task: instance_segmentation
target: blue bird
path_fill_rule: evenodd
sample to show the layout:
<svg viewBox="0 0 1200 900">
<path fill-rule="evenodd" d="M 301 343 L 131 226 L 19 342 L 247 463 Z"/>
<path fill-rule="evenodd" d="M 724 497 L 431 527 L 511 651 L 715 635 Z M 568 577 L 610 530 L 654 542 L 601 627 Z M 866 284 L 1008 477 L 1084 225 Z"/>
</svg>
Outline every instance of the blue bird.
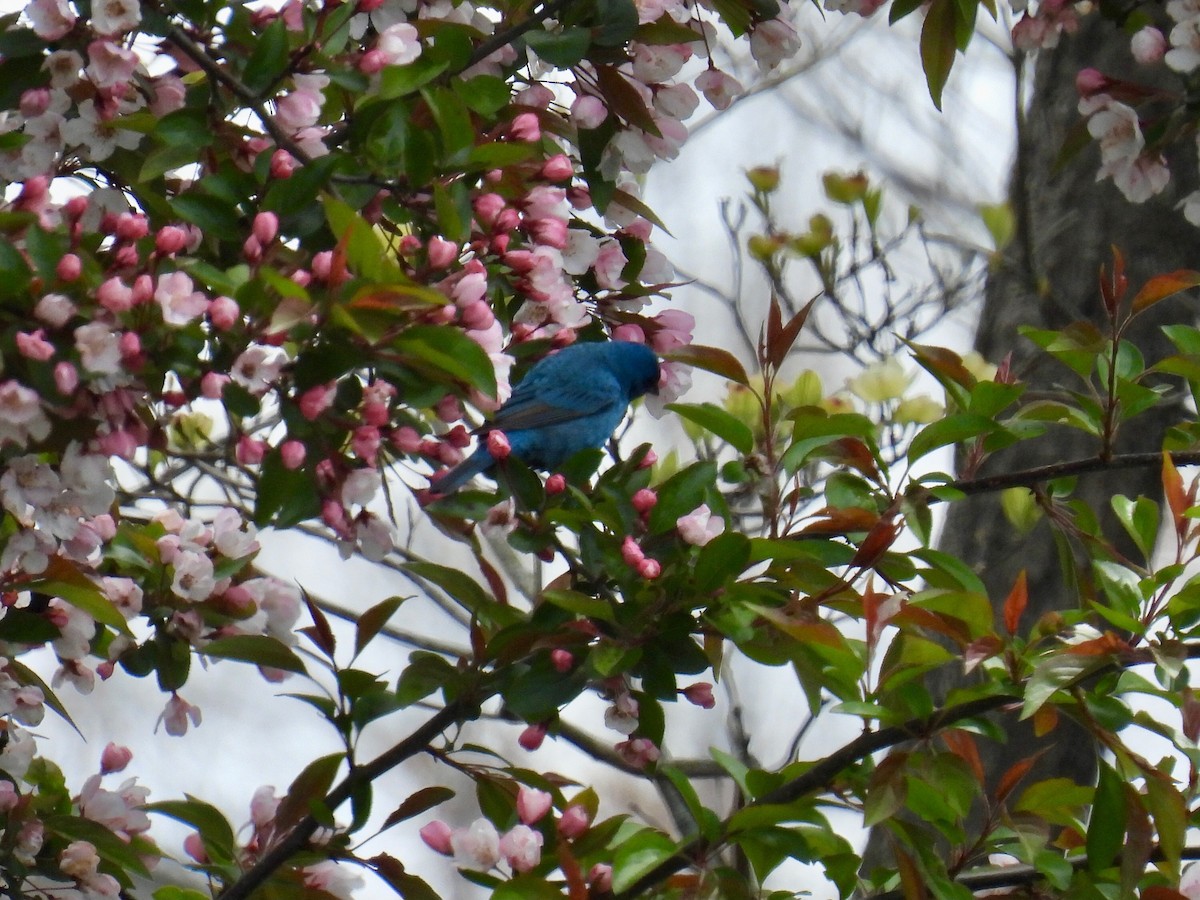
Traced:
<svg viewBox="0 0 1200 900">
<path fill-rule="evenodd" d="M 482 430 L 482 440 L 472 455 L 446 474 L 434 480 L 431 486 L 440 495 L 451 494 L 475 475 L 489 470 L 497 462 L 486 447 L 487 432 L 501 430 L 508 439 L 512 454 L 534 469 L 553 469 L 581 450 L 601 447 L 615 431 L 631 401 L 650 391 L 656 393 L 660 375 L 658 360 L 653 351 L 645 345 L 620 340 L 571 344 L 557 353 L 539 360 L 519 383 L 508 400 Z"/>
</svg>

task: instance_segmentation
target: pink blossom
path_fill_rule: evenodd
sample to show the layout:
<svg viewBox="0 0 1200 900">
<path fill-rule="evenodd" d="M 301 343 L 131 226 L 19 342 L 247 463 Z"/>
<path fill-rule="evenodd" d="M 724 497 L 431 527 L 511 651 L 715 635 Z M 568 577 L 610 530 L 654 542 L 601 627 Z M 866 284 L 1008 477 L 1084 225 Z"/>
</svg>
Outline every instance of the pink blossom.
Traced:
<svg viewBox="0 0 1200 900">
<path fill-rule="evenodd" d="M 87 49 L 89 61 L 85 71 L 96 86 L 102 88 L 123 87 L 131 81 L 138 64 L 138 57 L 134 52 L 109 40 L 102 39 L 90 42 Z"/>
<path fill-rule="evenodd" d="M 67 0 L 32 0 L 25 8 L 25 13 L 38 37 L 48 41 L 57 41 L 71 31 L 77 19 L 77 15 Z"/>
<path fill-rule="evenodd" d="M 51 328 L 59 328 L 66 324 L 76 313 L 76 307 L 70 299 L 62 294 L 51 293 L 43 296 L 34 307 L 34 316 Z"/>
<path fill-rule="evenodd" d="M 179 326 L 185 325 L 207 312 L 209 301 L 202 292 L 194 290 L 192 279 L 185 273 L 177 271 L 159 277 L 153 296 L 162 309 L 163 319 L 167 324 Z"/>
<path fill-rule="evenodd" d="M 277 149 L 273 154 L 271 158 L 270 169 L 271 178 L 283 180 L 289 178 L 294 172 L 298 162 L 294 158 L 287 150 L 281 149 Z"/>
<path fill-rule="evenodd" d="M 573 667 L 575 663 L 575 658 L 573 654 L 566 650 L 561 648 L 557 648 L 551 651 L 551 662 L 556 671 L 562 674 L 569 672 Z"/>
<path fill-rule="evenodd" d="M 633 55 L 632 72 L 635 78 L 645 82 L 664 82 L 675 76 L 692 55 L 692 49 L 686 44 L 665 45 L 661 44 L 642 44 L 638 42 L 632 42 L 630 48 Z"/>
<path fill-rule="evenodd" d="M 614 698 L 613 704 L 606 709 L 604 715 L 604 722 L 605 726 L 625 735 L 631 735 L 638 727 L 639 706 L 638 701 L 625 689 Z"/>
<path fill-rule="evenodd" d="M 500 838 L 498 847 L 501 854 L 515 872 L 528 872 L 537 866 L 541 860 L 541 851 L 544 839 L 541 833 L 524 824 L 517 824 Z"/>
<path fill-rule="evenodd" d="M 256 396 L 260 396 L 268 390 L 278 377 L 287 359 L 285 354 L 280 349 L 251 343 L 234 363 L 231 373 L 233 380 Z"/>
<path fill-rule="evenodd" d="M 334 860 L 325 860 L 305 867 L 302 871 L 303 880 L 306 887 L 342 900 L 350 900 L 354 891 L 365 884 L 365 880 L 359 872 Z"/>
<path fill-rule="evenodd" d="M 614 748 L 618 754 L 627 764 L 639 768 L 643 768 L 657 761 L 660 756 L 660 752 L 653 742 L 646 738 L 639 737 L 617 744 Z"/>
<path fill-rule="evenodd" d="M 519 819 L 524 825 L 531 825 L 542 819 L 553 806 L 553 798 L 550 793 L 525 786 L 521 786 L 518 791 L 516 806 Z"/>
<path fill-rule="evenodd" d="M 250 821 L 256 829 L 263 829 L 272 824 L 282 799 L 276 796 L 274 786 L 259 786 L 252 796 L 250 803 Z"/>
<path fill-rule="evenodd" d="M 102 774 L 109 774 L 123 771 L 132 759 L 134 753 L 128 748 L 109 742 L 101 753 L 100 765 Z"/>
<path fill-rule="evenodd" d="M 580 837 L 586 832 L 590 824 L 590 815 L 585 807 L 577 803 L 568 806 L 563 812 L 558 822 L 558 830 L 565 838 L 572 839 Z"/>
<path fill-rule="evenodd" d="M 392 24 L 384 29 L 377 40 L 376 48 L 382 55 L 386 65 L 406 65 L 416 60 L 422 52 L 422 46 L 419 35 L 415 27 L 407 23 Z"/>
<path fill-rule="evenodd" d="M 67 253 L 61 257 L 56 266 L 56 274 L 59 279 L 65 282 L 74 282 L 79 278 L 82 273 L 82 262 L 77 254 L 71 253 Z"/>
<path fill-rule="evenodd" d="M 439 269 L 446 268 L 456 260 L 459 252 L 458 244 L 435 235 L 427 243 L 427 253 L 430 266 Z"/>
<path fill-rule="evenodd" d="M 92 26 L 98 34 L 109 36 L 119 36 L 133 30 L 141 22 L 141 13 L 138 0 L 92 0 Z"/>
<path fill-rule="evenodd" d="M 121 371 L 122 356 L 119 335 L 115 333 L 106 325 L 100 322 L 90 322 L 75 329 L 75 346 L 80 356 L 81 364 L 86 371 L 96 374 L 112 375 Z"/>
<path fill-rule="evenodd" d="M 201 864 L 206 864 L 210 861 L 205 849 L 203 839 L 199 833 L 192 831 L 184 838 L 183 845 L 184 852 L 195 861 Z"/>
<path fill-rule="evenodd" d="M 543 165 L 540 173 L 542 177 L 550 181 L 561 181 L 571 178 L 574 173 L 574 166 L 569 157 L 564 154 L 556 154 L 548 159 Z"/>
<path fill-rule="evenodd" d="M 702 504 L 690 513 L 678 518 L 676 522 L 676 526 L 681 538 L 687 543 L 697 546 L 704 546 L 714 538 L 721 534 L 725 529 L 725 523 L 723 519 L 713 516 L 707 504 Z"/>
<path fill-rule="evenodd" d="M 659 313 L 652 319 L 658 327 L 653 331 L 650 343 L 653 349 L 660 354 L 691 344 L 696 318 L 684 310 L 672 308 Z"/>
<path fill-rule="evenodd" d="M 451 841 L 452 830 L 449 825 L 440 820 L 433 820 L 421 828 L 418 833 L 427 846 L 440 854 L 450 856 L 453 852 Z"/>
<path fill-rule="evenodd" d="M 588 94 L 580 94 L 571 106 L 570 115 L 577 128 L 584 129 L 596 129 L 605 122 L 608 116 L 608 110 L 601 98 Z"/>
<path fill-rule="evenodd" d="M 588 877 L 589 883 L 594 891 L 601 895 L 611 892 L 612 888 L 612 866 L 604 863 L 597 863 L 590 869 Z"/>
<path fill-rule="evenodd" d="M 1166 53 L 1167 45 L 1166 39 L 1160 30 L 1151 26 L 1144 26 L 1131 37 L 1131 51 L 1134 58 L 1141 65 L 1152 65 L 1161 61 Z"/>
<path fill-rule="evenodd" d="M 0 782 L 0 812 L 6 813 L 15 808 L 20 801 L 20 796 L 17 792 L 15 787 L 11 781 L 4 780 Z"/>
<path fill-rule="evenodd" d="M 43 329 L 38 329 L 31 333 L 18 331 L 15 338 L 18 352 L 26 358 L 38 361 L 47 361 L 55 355 L 55 348 L 53 344 L 45 340 Z"/>
<path fill-rule="evenodd" d="M 256 465 L 262 462 L 267 449 L 267 443 L 242 434 L 238 439 L 235 451 L 238 463 L 242 465 Z"/>
<path fill-rule="evenodd" d="M 644 558 L 644 554 L 636 539 L 629 535 L 623 539 L 621 550 L 623 560 L 628 565 L 635 568 L 641 563 Z"/>
<path fill-rule="evenodd" d="M 457 863 L 465 867 L 485 871 L 494 867 L 500 859 L 500 837 L 494 825 L 488 820 L 482 817 L 477 819 L 467 828 L 455 829 L 451 835 L 451 846 Z"/>
<path fill-rule="evenodd" d="M 563 493 L 566 489 L 566 479 L 561 473 L 554 473 L 547 477 L 545 484 L 545 491 L 548 496 L 554 496 Z"/>
<path fill-rule="evenodd" d="M 252 233 L 264 247 L 274 241 L 278 234 L 279 226 L 278 216 L 274 212 L 266 211 L 255 215 L 252 225 Z"/>
<path fill-rule="evenodd" d="M 153 96 L 150 101 L 150 110 L 155 116 L 160 118 L 183 107 L 186 100 L 186 88 L 183 82 L 178 76 L 168 72 L 152 81 Z"/>
<path fill-rule="evenodd" d="M 621 277 L 628 260 L 619 242 L 611 237 L 601 239 L 598 254 L 594 266 L 597 282 L 602 288 L 615 290 L 625 286 L 627 282 Z"/>
<path fill-rule="evenodd" d="M 172 590 L 178 597 L 191 602 L 202 602 L 212 595 L 216 586 L 212 561 L 206 554 L 189 550 L 180 550 L 171 561 L 174 571 Z"/>
<path fill-rule="evenodd" d="M 783 16 L 782 11 L 789 7 L 783 7 L 779 16 L 759 22 L 754 28 L 750 37 L 750 50 L 761 71 L 768 72 L 774 69 L 782 62 L 793 57 L 800 48 L 801 42 L 794 25 Z"/>
<path fill-rule="evenodd" d="M 116 314 L 129 310 L 133 305 L 133 291 L 117 277 L 111 277 L 103 282 L 97 290 L 97 299 L 104 308 Z"/>
<path fill-rule="evenodd" d="M 743 86 L 731 76 L 715 68 L 708 68 L 693 80 L 695 88 L 701 92 L 713 107 L 719 110 L 727 109 L 733 102 L 735 98 L 744 92 Z"/>
</svg>

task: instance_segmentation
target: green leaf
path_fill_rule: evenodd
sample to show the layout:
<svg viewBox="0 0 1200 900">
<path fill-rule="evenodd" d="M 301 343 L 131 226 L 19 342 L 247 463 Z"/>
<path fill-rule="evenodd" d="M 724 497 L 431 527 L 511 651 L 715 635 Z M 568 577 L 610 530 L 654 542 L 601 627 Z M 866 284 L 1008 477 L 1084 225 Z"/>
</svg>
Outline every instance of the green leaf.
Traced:
<svg viewBox="0 0 1200 900">
<path fill-rule="evenodd" d="M 55 557 L 46 571 L 48 577 L 27 583 L 24 588 L 62 599 L 89 615 L 98 622 L 112 627 L 126 635 L 130 634 L 125 618 L 116 607 L 97 586 L 66 561 Z"/>
<path fill-rule="evenodd" d="M 1039 662 L 1027 684 L 1021 715 L 1021 719 L 1027 719 L 1035 713 L 1061 688 L 1076 681 L 1087 673 L 1105 664 L 1106 660 L 1100 657 L 1077 655 L 1059 652 L 1047 656 Z"/>
<path fill-rule="evenodd" d="M 922 27 L 920 39 L 920 53 L 930 95 L 936 108 L 941 109 L 943 91 L 955 59 L 957 48 L 957 28 L 956 15 L 957 5 L 955 0 L 932 0 Z"/>
<path fill-rule="evenodd" d="M 700 550 L 695 569 L 694 578 L 696 592 L 701 595 L 707 594 L 723 586 L 726 582 L 736 579 L 749 563 L 751 552 L 751 541 L 746 535 L 731 531 L 722 534 L 712 540 Z"/>
<path fill-rule="evenodd" d="M 458 328 L 422 325 L 406 329 L 394 342 L 394 350 L 408 357 L 407 363 L 418 369 L 426 368 L 441 376 L 449 375 L 489 397 L 496 397 L 495 369 L 492 362 L 485 351 Z"/>
<path fill-rule="evenodd" d="M 194 827 L 203 840 L 206 851 L 214 862 L 225 863 L 235 861 L 237 844 L 232 826 L 221 812 L 210 804 L 188 795 L 185 801 L 164 801 L 146 804 L 142 807 L 148 812 L 158 813 Z"/>
<path fill-rule="evenodd" d="M 112 831 L 100 824 L 85 818 L 65 815 L 43 818 L 43 824 L 47 832 L 57 835 L 69 841 L 87 841 L 95 847 L 99 857 L 125 871 L 145 876 L 150 875 L 135 845 L 126 843 Z"/>
<path fill-rule="evenodd" d="M 254 41 L 253 50 L 242 74 L 242 83 L 256 93 L 264 91 L 283 73 L 288 63 L 288 38 L 285 21 L 279 17 L 259 34 Z"/>
<path fill-rule="evenodd" d="M 695 404 L 669 403 L 666 408 L 695 423 L 725 441 L 743 454 L 750 453 L 754 445 L 753 435 L 750 428 L 725 410 L 711 403 Z"/>
<path fill-rule="evenodd" d="M 720 348 L 690 344 L 666 352 L 662 356 L 669 361 L 678 362 L 711 372 L 743 386 L 749 386 L 749 378 L 742 365 L 733 354 Z"/>
<path fill-rule="evenodd" d="M 214 640 L 202 647 L 202 653 L 207 656 L 241 661 L 264 667 L 278 669 L 299 674 L 307 674 L 302 660 L 288 647 L 277 638 L 267 635 L 233 635 Z"/>
<path fill-rule="evenodd" d="M 555 33 L 534 28 L 523 37 L 526 45 L 536 53 L 538 57 L 561 69 L 569 68 L 579 63 L 585 56 L 591 44 L 591 34 L 588 29 L 577 27 L 569 27 Z"/>
<path fill-rule="evenodd" d="M 344 201 L 331 196 L 321 198 L 327 222 L 336 239 L 344 246 L 347 262 L 352 271 L 373 282 L 384 284 L 410 284 L 381 234 Z"/>
<path fill-rule="evenodd" d="M 1111 505 L 1119 520 L 1144 556 L 1148 560 L 1155 546 L 1160 520 L 1157 503 L 1143 496 L 1133 500 L 1121 495 L 1114 495 L 1111 500 Z"/>
<path fill-rule="evenodd" d="M 427 562 L 411 562 L 404 564 L 403 569 L 414 576 L 435 585 L 483 622 L 499 627 L 506 627 L 521 622 L 522 616 L 517 610 L 499 603 L 482 587 L 468 575 L 458 570 Z"/>
<path fill-rule="evenodd" d="M 416 91 L 421 87 L 431 82 L 449 68 L 450 60 L 432 58 L 423 56 L 412 63 L 404 66 L 386 66 L 381 73 L 377 95 L 380 99 L 389 100 L 405 96 Z"/>
<path fill-rule="evenodd" d="M 614 612 L 610 603 L 597 597 L 590 596 L 576 591 L 551 589 L 544 591 L 541 596 L 542 600 L 560 608 L 584 617 L 611 622 L 616 621 Z"/>
<path fill-rule="evenodd" d="M 8 662 L 8 667 L 17 674 L 20 683 L 37 687 L 42 691 L 45 705 L 49 707 L 73 728 L 82 738 L 83 735 L 67 711 L 65 706 L 50 687 L 37 673 L 18 660 L 14 659 Z"/>
<path fill-rule="evenodd" d="M 1124 842 L 1128 809 L 1125 780 L 1106 762 L 1099 761 L 1100 771 L 1087 831 L 1086 842 L 1088 867 L 1091 872 L 1100 872 L 1114 862 Z"/>
<path fill-rule="evenodd" d="M 208 235 L 231 239 L 242 231 L 239 212 L 229 202 L 194 190 L 188 193 L 179 195 L 169 200 L 169 204 L 174 213 L 183 220 L 197 226 Z"/>
<path fill-rule="evenodd" d="M 946 445 L 959 443 L 992 433 L 999 427 L 993 419 L 970 413 L 957 413 L 932 423 L 924 428 L 914 436 L 907 454 L 909 462 L 914 462 L 935 449 Z"/>
<path fill-rule="evenodd" d="M 479 75 L 466 80 L 456 79 L 452 82 L 452 89 L 468 107 L 483 116 L 492 116 L 509 103 L 511 99 L 511 88 L 507 81 L 496 76 L 488 75 Z"/>
<path fill-rule="evenodd" d="M 618 846 L 613 861 L 612 888 L 614 893 L 622 893 L 630 887 L 643 875 L 674 854 L 675 848 L 674 842 L 664 835 L 649 829 L 641 829 Z"/>
</svg>

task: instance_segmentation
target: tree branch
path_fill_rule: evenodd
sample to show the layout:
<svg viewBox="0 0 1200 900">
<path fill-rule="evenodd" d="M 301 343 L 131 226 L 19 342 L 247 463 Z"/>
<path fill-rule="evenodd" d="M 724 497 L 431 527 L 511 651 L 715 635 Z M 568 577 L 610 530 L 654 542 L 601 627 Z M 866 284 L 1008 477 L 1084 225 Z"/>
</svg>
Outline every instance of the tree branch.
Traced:
<svg viewBox="0 0 1200 900">
<path fill-rule="evenodd" d="M 372 781 L 418 753 L 424 751 L 435 737 L 467 715 L 479 703 L 472 697 L 463 697 L 449 704 L 406 738 L 367 764 L 352 769 L 342 781 L 324 799 L 324 806 L 331 812 L 335 810 L 352 795 L 359 786 Z M 217 896 L 218 900 L 245 900 L 295 854 L 303 849 L 321 824 L 310 814 L 304 818 L 277 843 L 272 846 L 253 867 Z"/>
</svg>

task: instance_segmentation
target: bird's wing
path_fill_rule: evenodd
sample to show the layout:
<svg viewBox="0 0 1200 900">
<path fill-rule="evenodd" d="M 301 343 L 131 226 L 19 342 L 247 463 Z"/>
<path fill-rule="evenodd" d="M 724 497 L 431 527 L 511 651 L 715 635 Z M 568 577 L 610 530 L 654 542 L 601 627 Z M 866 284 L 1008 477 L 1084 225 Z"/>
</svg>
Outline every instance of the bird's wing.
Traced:
<svg viewBox="0 0 1200 900">
<path fill-rule="evenodd" d="M 586 372 L 558 372 L 550 370 L 547 378 L 543 372 L 527 378 L 518 385 L 509 401 L 504 404 L 489 424 L 488 428 L 509 431 L 536 428 L 568 422 L 591 416 L 625 400 L 615 377 L 605 369 Z"/>
</svg>

